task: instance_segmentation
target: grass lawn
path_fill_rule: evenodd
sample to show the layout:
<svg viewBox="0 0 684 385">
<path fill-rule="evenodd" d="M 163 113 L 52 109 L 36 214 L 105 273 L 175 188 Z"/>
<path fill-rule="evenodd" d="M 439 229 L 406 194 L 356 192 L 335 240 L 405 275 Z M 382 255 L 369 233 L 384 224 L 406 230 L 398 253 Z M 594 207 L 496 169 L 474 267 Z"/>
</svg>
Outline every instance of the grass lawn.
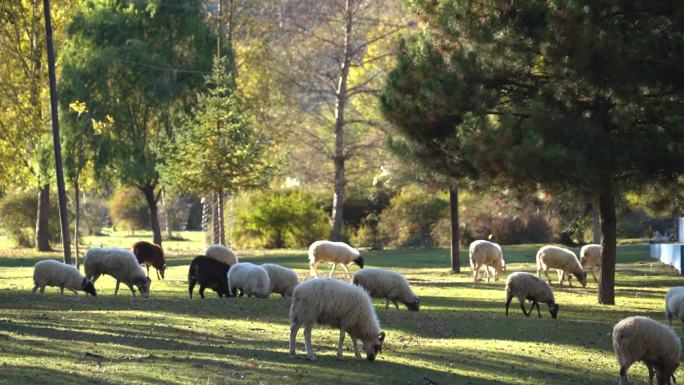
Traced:
<svg viewBox="0 0 684 385">
<path fill-rule="evenodd" d="M 144 383 L 169 384 L 525 384 L 611 384 L 616 381 L 618 369 L 611 345 L 610 333 L 613 325 L 627 315 L 644 315 L 663 321 L 664 294 L 670 286 L 684 285 L 684 280 L 672 269 L 649 259 L 647 244 L 631 244 L 618 247 L 617 306 L 597 306 L 596 285 L 590 275 L 588 288 L 554 289 L 560 307 L 559 318 L 553 321 L 542 304 L 543 318 L 524 318 L 515 299 L 510 317 L 504 317 L 504 282 L 472 284 L 469 267 L 461 274 L 449 274 L 447 250 L 391 250 L 367 253 L 366 265 L 394 269 L 406 274 L 421 301 L 420 313 L 384 308 L 384 301 L 375 300 L 377 313 L 387 337 L 383 352 L 375 362 L 354 359 L 350 339 L 346 339 L 345 361 L 336 361 L 335 353 L 338 331 L 325 327 L 314 328 L 313 339 L 318 361 L 305 361 L 302 330 L 298 338 L 298 359 L 288 358 L 288 301 L 273 295 L 268 301 L 251 298 L 218 298 L 210 289 L 206 300 L 188 298 L 186 278 L 190 259 L 202 251 L 202 233 L 182 233 L 187 240 L 165 243 L 169 267 L 164 281 L 158 282 L 152 270 L 151 298 L 132 297 L 124 287 L 118 297 L 113 296 L 114 280 L 107 276 L 97 281 L 98 297 L 59 295 L 59 289 L 47 288 L 45 296 L 31 295 L 33 263 L 44 258 L 59 258 L 59 253 L 41 253 L 25 249 L 15 249 L 0 241 L 0 384 L 133 384 Z M 279 251 L 248 251 L 237 253 L 243 261 L 279 263 L 294 268 L 303 279 L 309 271 L 304 249 Z M 503 247 L 508 271 L 534 271 L 534 256 L 539 245 Z M 85 239 L 90 246 L 129 246 L 136 240 L 150 237 L 142 232 L 134 236 L 120 234 Z M 630 372 L 632 381 L 647 383 L 647 371 L 643 365 L 635 365 Z M 467 266 L 467 252 L 461 252 L 462 266 Z M 320 274 L 328 274 L 327 265 L 319 267 Z M 338 268 L 337 277 L 344 278 L 344 270 Z"/>
</svg>

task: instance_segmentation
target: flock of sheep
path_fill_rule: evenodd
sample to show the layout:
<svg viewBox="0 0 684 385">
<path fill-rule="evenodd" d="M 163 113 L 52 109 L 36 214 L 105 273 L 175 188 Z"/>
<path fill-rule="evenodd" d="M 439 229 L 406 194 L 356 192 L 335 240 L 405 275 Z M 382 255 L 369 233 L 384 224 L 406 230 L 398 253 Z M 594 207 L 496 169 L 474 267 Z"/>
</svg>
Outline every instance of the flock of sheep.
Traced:
<svg viewBox="0 0 684 385">
<path fill-rule="evenodd" d="M 329 325 L 340 330 L 337 358 L 343 359 L 343 344 L 346 333 L 351 337 L 356 358 L 361 358 L 357 341 L 361 340 L 367 359 L 373 361 L 382 348 L 386 334 L 381 330 L 371 298 L 384 298 L 386 309 L 391 302 L 398 310 L 400 302 L 412 311 L 420 310 L 420 301 L 403 275 L 394 271 L 381 269 L 363 269 L 364 261 L 358 250 L 342 242 L 315 241 L 308 250 L 311 279 L 300 283 L 297 275 L 292 269 L 276 264 L 257 265 L 240 261 L 232 250 L 220 245 L 209 246 L 204 253 L 191 261 L 188 274 L 189 294 L 192 299 L 194 286 L 199 284 L 199 294 L 203 298 L 206 287 L 214 290 L 220 297 L 242 295 L 266 298 L 273 292 L 285 297 L 292 297 L 289 317 L 291 328 L 289 344 L 290 356 L 295 357 L 295 342 L 299 329 L 303 327 L 307 359 L 315 359 L 310 335 L 315 324 Z M 140 241 L 133 246 L 133 251 L 117 248 L 93 248 L 87 251 L 84 263 L 85 277 L 75 267 L 51 260 L 36 262 L 34 273 L 34 294 L 38 288 L 42 294 L 47 286 L 58 286 L 63 294 L 65 288 L 77 293 L 79 289 L 96 296 L 94 284 L 101 275 L 108 274 L 116 279 L 115 296 L 122 281 L 135 296 L 135 286 L 143 297 L 148 297 L 150 288 L 149 266 L 155 267 L 158 279 L 163 279 L 166 266 L 163 251 L 158 245 Z M 529 316 L 535 308 L 541 318 L 539 303 L 546 303 L 553 319 L 558 317 L 559 306 L 555 301 L 548 270 L 557 269 L 560 288 L 566 279 L 571 288 L 573 275 L 584 287 L 587 282 L 587 272 L 591 272 L 596 281 L 595 269 L 600 269 L 601 245 L 592 244 L 581 247 L 579 260 L 571 250 L 554 246 L 544 246 L 536 254 L 537 275 L 524 272 L 511 273 L 506 280 L 506 317 L 513 297 L 517 297 L 524 315 Z M 678 367 L 681 348 L 679 338 L 671 328 L 648 317 L 627 317 L 616 324 L 612 332 L 613 345 L 620 367 L 619 385 L 627 385 L 627 370 L 635 362 L 641 361 L 647 366 L 651 385 L 655 376 L 659 385 L 670 384 Z M 488 283 L 492 274 L 495 281 L 506 268 L 501 247 L 493 242 L 479 240 L 470 244 L 469 257 L 474 282 L 479 282 L 482 268 L 486 273 Z M 673 317 L 682 320 L 684 329 L 684 287 L 674 287 L 666 295 L 666 317 L 671 324 Z M 317 267 L 322 262 L 332 263 L 331 277 L 337 264 L 341 264 L 351 283 L 331 278 L 318 278 Z M 352 262 L 362 268 L 352 278 L 347 267 Z M 532 302 L 528 311 L 526 301 Z M 549 282 L 541 278 L 543 272 Z M 141 266 L 147 266 L 147 275 Z"/>
</svg>

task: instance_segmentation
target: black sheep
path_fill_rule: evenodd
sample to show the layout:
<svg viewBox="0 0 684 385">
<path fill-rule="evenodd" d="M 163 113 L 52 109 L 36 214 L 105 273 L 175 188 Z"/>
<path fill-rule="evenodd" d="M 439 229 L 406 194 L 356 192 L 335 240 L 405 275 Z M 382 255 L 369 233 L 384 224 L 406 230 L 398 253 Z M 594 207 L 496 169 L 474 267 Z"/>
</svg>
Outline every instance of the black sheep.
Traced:
<svg viewBox="0 0 684 385">
<path fill-rule="evenodd" d="M 199 293 L 202 299 L 204 297 L 204 292 L 205 288 L 210 288 L 217 292 L 218 297 L 229 296 L 227 278 L 227 274 L 230 268 L 230 265 L 209 257 L 202 255 L 194 258 L 191 262 L 188 275 L 189 290 L 190 298 L 192 298 L 193 290 L 196 283 L 200 284 Z"/>
</svg>

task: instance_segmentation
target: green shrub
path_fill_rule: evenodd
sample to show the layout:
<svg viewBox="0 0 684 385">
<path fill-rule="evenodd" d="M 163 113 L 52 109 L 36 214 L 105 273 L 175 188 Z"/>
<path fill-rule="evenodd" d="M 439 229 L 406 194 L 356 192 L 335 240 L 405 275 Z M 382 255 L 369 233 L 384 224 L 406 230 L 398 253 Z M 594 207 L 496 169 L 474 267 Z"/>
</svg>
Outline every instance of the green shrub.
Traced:
<svg viewBox="0 0 684 385">
<path fill-rule="evenodd" d="M 101 235 L 103 227 L 105 227 L 108 223 L 110 214 L 108 205 L 106 200 L 100 197 L 93 196 L 89 196 L 85 199 L 81 199 L 80 206 L 81 213 L 80 218 L 80 229 L 79 233 L 91 235 Z M 70 215 L 70 220 L 74 221 L 74 215 Z"/>
<path fill-rule="evenodd" d="M 37 211 L 37 191 L 17 191 L 6 194 L 0 201 L 0 227 L 7 232 L 10 237 L 17 246 L 28 247 L 33 247 L 35 243 L 35 230 Z M 58 209 L 56 203 L 56 194 L 51 194 L 50 198 L 49 217 L 49 226 L 50 240 L 54 242 L 60 240 L 60 229 Z"/>
<path fill-rule="evenodd" d="M 448 215 L 449 201 L 442 195 L 427 193 L 416 187 L 406 189 L 392 199 L 388 208 L 383 211 L 380 217 L 380 231 L 390 247 L 434 247 L 436 243 L 432 236 L 432 229 L 440 220 Z"/>
<path fill-rule="evenodd" d="M 116 190 L 110 201 L 110 213 L 114 228 L 120 228 L 132 231 L 139 229 L 144 229 L 149 227 L 150 220 L 148 208 L 143 196 L 140 191 L 132 188 L 122 188 Z"/>
<path fill-rule="evenodd" d="M 323 204 L 315 195 L 299 190 L 288 190 L 250 192 L 237 197 L 234 202 L 235 216 L 235 229 L 236 247 L 241 248 L 265 248 L 306 247 L 314 241 L 326 237 L 329 231 L 329 222 L 327 213 L 322 209 Z"/>
<path fill-rule="evenodd" d="M 356 247 L 366 247 L 374 249 L 381 249 L 385 241 L 379 227 L 379 219 L 377 215 L 373 214 L 369 214 L 365 219 L 363 219 L 359 227 L 350 238 L 352 244 Z"/>
</svg>

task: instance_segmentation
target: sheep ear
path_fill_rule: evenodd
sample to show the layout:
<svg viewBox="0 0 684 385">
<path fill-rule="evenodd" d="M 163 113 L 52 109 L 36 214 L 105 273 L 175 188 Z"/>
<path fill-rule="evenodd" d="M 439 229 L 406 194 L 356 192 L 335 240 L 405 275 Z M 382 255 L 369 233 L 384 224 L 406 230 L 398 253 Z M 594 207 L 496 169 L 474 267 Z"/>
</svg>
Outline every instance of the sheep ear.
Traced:
<svg viewBox="0 0 684 385">
<path fill-rule="evenodd" d="M 378 336 L 379 339 L 381 343 L 384 342 L 385 336 L 385 332 L 383 331 L 381 331 Z"/>
</svg>

